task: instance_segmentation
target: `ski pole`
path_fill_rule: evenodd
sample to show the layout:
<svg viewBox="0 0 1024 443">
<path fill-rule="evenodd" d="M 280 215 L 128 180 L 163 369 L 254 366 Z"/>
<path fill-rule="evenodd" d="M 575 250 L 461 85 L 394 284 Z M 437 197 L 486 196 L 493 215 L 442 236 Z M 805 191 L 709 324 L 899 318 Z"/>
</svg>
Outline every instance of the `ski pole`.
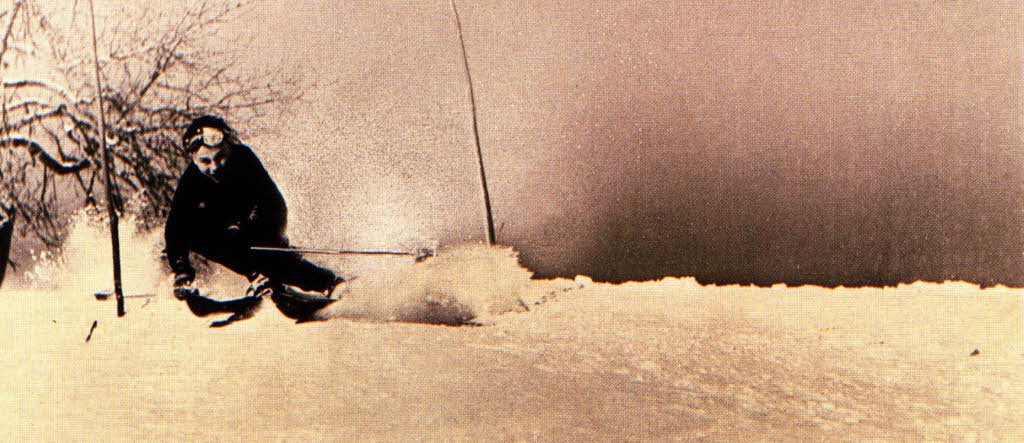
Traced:
<svg viewBox="0 0 1024 443">
<path fill-rule="evenodd" d="M 347 254 L 370 255 L 391 255 L 414 256 L 417 262 L 421 261 L 429 257 L 434 255 L 434 251 L 425 247 L 415 252 L 405 251 L 365 250 L 336 250 L 288 247 L 274 247 L 252 246 L 249 250 L 258 251 L 289 252 L 319 254 L 329 254 L 338 255 Z"/>
<path fill-rule="evenodd" d="M 121 296 L 125 299 L 132 298 L 145 298 L 156 297 L 158 294 L 150 293 L 140 293 L 138 294 L 124 294 Z M 101 291 L 93 294 L 96 300 L 107 300 L 114 293 L 111 291 Z"/>
</svg>

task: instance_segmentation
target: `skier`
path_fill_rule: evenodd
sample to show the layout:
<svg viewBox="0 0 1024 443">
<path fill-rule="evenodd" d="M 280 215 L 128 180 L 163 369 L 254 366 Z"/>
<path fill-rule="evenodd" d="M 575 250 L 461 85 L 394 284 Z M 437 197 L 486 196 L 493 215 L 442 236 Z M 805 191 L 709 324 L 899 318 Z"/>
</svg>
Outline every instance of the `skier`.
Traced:
<svg viewBox="0 0 1024 443">
<path fill-rule="evenodd" d="M 315 308 L 327 304 L 322 300 L 333 300 L 333 289 L 344 280 L 328 269 L 315 265 L 293 252 L 250 250 L 252 246 L 289 247 L 285 234 L 287 211 L 284 199 L 271 177 L 251 149 L 239 141 L 231 127 L 220 117 L 207 115 L 194 119 L 183 134 L 183 146 L 193 160 L 179 180 L 165 228 L 166 252 L 170 266 L 175 275 L 174 292 L 176 297 L 187 302 L 192 311 L 200 316 L 219 311 L 224 312 L 254 310 L 263 296 L 270 295 L 284 314 L 296 318 L 309 313 L 299 305 L 308 305 L 287 296 L 282 285 L 288 285 L 316 294 L 321 301 Z M 233 303 L 218 303 L 201 296 L 194 282 L 195 272 L 189 260 L 190 250 L 249 279 L 250 284 L 245 297 Z"/>
</svg>

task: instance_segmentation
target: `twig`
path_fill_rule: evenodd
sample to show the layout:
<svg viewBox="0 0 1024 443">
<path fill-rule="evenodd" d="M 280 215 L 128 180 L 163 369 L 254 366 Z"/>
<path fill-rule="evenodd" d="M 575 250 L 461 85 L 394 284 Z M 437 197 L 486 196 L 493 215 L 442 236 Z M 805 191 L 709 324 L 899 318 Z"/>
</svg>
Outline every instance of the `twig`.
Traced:
<svg viewBox="0 0 1024 443">
<path fill-rule="evenodd" d="M 90 341 L 94 331 L 96 330 L 98 325 L 98 321 L 94 320 L 94 321 L 91 326 L 90 330 L 86 338 L 85 337 L 85 342 L 89 342 Z"/>
</svg>

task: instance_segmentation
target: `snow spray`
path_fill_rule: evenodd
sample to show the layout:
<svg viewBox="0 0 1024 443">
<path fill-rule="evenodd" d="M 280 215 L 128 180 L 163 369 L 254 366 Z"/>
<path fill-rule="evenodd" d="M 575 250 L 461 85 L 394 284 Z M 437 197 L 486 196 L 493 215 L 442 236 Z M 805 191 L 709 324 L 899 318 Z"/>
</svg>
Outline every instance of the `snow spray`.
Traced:
<svg viewBox="0 0 1024 443">
<path fill-rule="evenodd" d="M 82 209 L 72 214 L 69 231 L 59 253 L 55 255 L 45 252 L 36 255 L 34 265 L 26 277 L 33 289 L 57 289 L 61 295 L 73 295 L 90 296 L 97 292 L 110 292 L 112 288 L 112 254 L 110 246 L 110 231 L 103 215 L 96 210 Z M 146 231 L 131 228 L 120 230 L 119 237 L 122 248 L 123 285 L 126 294 L 149 293 L 170 293 L 171 284 L 166 265 L 161 264 L 161 251 L 163 247 L 163 230 Z M 136 227 L 136 218 L 129 216 L 124 219 L 125 226 Z"/>
<path fill-rule="evenodd" d="M 511 247 L 465 244 L 440 248 L 435 256 L 420 262 L 402 259 L 392 259 L 378 269 L 358 268 L 343 270 L 360 276 L 340 286 L 341 299 L 317 313 L 314 319 L 323 320 L 335 318 L 382 322 L 391 321 L 445 324 L 463 324 L 506 312 L 527 310 L 520 299 L 529 288 L 532 272 L 519 265 L 517 253 Z M 88 296 L 111 288 L 111 252 L 107 225 L 98 211 L 81 210 L 72 215 L 69 233 L 59 255 L 40 254 L 26 277 L 34 289 L 57 289 L 60 294 Z M 147 293 L 172 298 L 172 278 L 161 252 L 163 248 L 163 230 L 122 229 L 120 233 L 125 294 Z M 215 299 L 241 298 L 247 285 L 246 280 L 217 265 L 211 265 L 211 272 L 200 272 L 196 284 Z M 260 315 L 275 311 L 268 299 Z M 136 220 L 126 216 L 125 226 L 134 226 Z"/>
<path fill-rule="evenodd" d="M 341 289 L 345 293 L 339 301 L 321 310 L 317 315 L 319 319 L 342 318 L 376 321 L 395 321 L 446 324 L 464 324 L 472 320 L 483 320 L 489 316 L 508 312 L 526 310 L 520 298 L 529 286 L 532 272 L 519 265 L 517 253 L 509 247 L 478 244 L 466 244 L 439 250 L 436 256 L 419 263 L 411 262 L 396 264 L 373 278 L 356 278 Z"/>
</svg>

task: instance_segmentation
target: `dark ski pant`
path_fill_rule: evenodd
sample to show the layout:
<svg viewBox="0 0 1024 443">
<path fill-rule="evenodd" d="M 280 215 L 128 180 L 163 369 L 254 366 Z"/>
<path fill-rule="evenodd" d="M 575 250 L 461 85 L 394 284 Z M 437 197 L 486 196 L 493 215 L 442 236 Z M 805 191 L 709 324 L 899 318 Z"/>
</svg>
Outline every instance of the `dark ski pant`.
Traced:
<svg viewBox="0 0 1024 443">
<path fill-rule="evenodd" d="M 270 241 L 250 242 L 229 234 L 219 238 L 208 238 L 203 241 L 193 243 L 192 250 L 209 260 L 220 264 L 237 273 L 247 277 L 257 272 L 264 275 L 276 284 L 286 284 L 298 287 L 304 290 L 321 292 L 331 288 L 336 284 L 337 277 L 334 272 L 303 259 L 298 253 L 273 251 L 251 251 L 249 245 L 276 247 L 288 247 L 288 239 L 275 239 Z"/>
</svg>

